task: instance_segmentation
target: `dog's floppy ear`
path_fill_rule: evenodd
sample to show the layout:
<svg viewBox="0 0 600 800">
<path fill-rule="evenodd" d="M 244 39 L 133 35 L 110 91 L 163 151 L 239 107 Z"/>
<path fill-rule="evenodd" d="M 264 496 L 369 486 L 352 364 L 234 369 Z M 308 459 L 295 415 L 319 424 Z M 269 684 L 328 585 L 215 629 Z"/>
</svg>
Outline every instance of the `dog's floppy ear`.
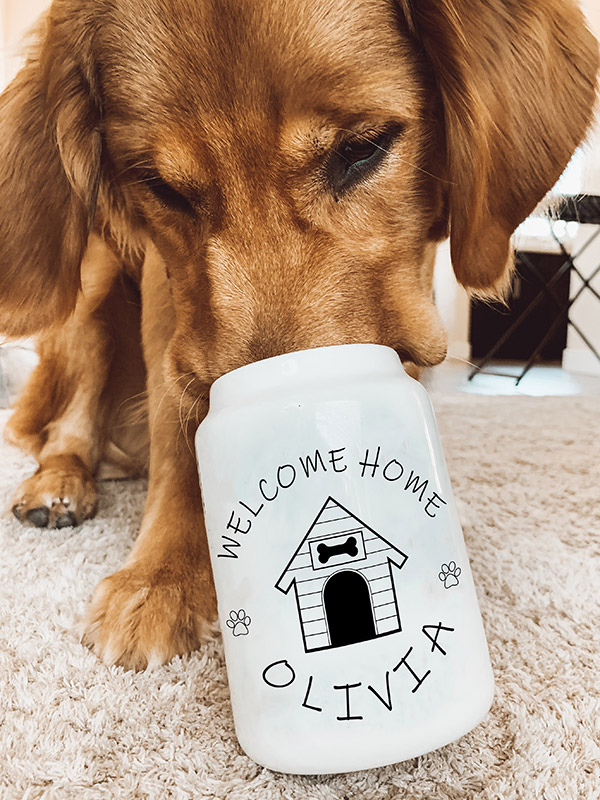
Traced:
<svg viewBox="0 0 600 800">
<path fill-rule="evenodd" d="M 574 0 L 398 0 L 411 32 L 425 56 L 439 89 L 444 118 L 449 192 L 451 255 L 455 272 L 461 284 L 484 293 L 502 290 L 510 262 L 510 237 L 515 228 L 527 217 L 560 176 L 590 123 L 594 101 L 598 58 L 597 42 L 585 25 L 583 16 Z"/>
<path fill-rule="evenodd" d="M 100 110 L 95 94 L 93 68 L 87 46 L 91 36 L 85 16 L 61 15 L 61 4 L 55 2 L 41 29 L 41 44 L 0 98 L 0 333 L 13 336 L 31 334 L 68 316 L 75 304 L 80 282 L 79 269 L 94 212 L 99 179 L 101 139 L 99 130 Z"/>
</svg>

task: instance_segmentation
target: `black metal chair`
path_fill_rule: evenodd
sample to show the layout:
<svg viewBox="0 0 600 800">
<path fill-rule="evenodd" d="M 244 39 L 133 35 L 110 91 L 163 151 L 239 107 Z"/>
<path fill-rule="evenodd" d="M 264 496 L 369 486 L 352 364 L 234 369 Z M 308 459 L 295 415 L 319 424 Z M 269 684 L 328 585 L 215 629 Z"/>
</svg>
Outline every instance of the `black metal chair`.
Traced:
<svg viewBox="0 0 600 800">
<path fill-rule="evenodd" d="M 600 295 L 591 283 L 600 272 L 600 263 L 586 279 L 575 262 L 600 235 L 600 196 L 593 195 L 563 196 L 558 207 L 551 215 L 551 219 L 591 225 L 596 227 L 574 255 L 568 253 L 551 226 L 552 234 L 564 259 L 563 263 L 549 280 L 544 277 L 530 258 L 524 253 L 519 253 L 519 257 L 525 264 L 539 286 L 539 291 L 502 335 L 488 351 L 468 376 L 469 381 L 481 373 L 499 375 L 515 379 L 517 385 L 534 365 L 547 342 L 566 318 L 567 325 L 575 330 L 600 363 L 600 353 L 569 314 L 572 306 L 585 291 L 591 292 L 600 303 Z M 500 373 L 485 369 L 505 343 L 546 296 L 550 299 L 556 309 L 556 315 L 538 343 L 521 372 L 517 375 L 504 372 Z M 565 273 L 576 274 L 582 284 L 566 303 L 555 294 L 555 287 Z"/>
</svg>

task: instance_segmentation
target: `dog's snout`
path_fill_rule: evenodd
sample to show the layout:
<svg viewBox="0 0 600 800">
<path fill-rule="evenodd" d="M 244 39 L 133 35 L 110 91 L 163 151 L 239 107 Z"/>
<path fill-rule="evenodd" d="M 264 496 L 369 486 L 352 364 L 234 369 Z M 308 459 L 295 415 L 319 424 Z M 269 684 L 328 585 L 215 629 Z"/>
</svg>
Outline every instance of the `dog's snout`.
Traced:
<svg viewBox="0 0 600 800">
<path fill-rule="evenodd" d="M 275 330 L 257 332 L 250 341 L 247 348 L 246 358 L 249 363 L 304 349 L 310 345 L 304 344 L 300 341 L 299 337 L 292 334 L 291 328 L 284 329 L 280 331 Z"/>
</svg>

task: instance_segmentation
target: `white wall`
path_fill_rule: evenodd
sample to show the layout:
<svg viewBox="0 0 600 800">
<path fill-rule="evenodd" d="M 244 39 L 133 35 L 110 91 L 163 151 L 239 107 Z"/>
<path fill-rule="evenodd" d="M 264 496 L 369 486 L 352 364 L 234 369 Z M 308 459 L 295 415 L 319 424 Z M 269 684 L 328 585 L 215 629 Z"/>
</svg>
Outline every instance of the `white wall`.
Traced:
<svg viewBox="0 0 600 800">
<path fill-rule="evenodd" d="M 0 0 L 0 89 L 14 76 L 22 62 L 22 52 L 24 40 L 27 33 L 35 23 L 40 14 L 49 6 L 51 0 Z"/>
<path fill-rule="evenodd" d="M 438 249 L 435 268 L 434 281 L 436 304 L 448 335 L 448 357 L 463 360 L 470 360 L 469 326 L 470 320 L 470 301 L 467 293 L 457 282 L 451 265 L 449 239 L 440 245 Z"/>
<path fill-rule="evenodd" d="M 0 92 L 6 83 L 6 69 L 4 51 L 6 34 L 5 33 L 5 23 L 4 19 L 5 13 L 5 9 L 4 4 L 0 4 Z"/>
</svg>

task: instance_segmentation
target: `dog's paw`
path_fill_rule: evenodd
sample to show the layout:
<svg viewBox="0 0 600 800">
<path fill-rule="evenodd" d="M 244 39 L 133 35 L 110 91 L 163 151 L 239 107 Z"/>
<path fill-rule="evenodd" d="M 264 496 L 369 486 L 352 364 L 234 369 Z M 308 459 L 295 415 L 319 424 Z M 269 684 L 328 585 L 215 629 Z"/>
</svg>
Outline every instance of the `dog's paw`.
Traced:
<svg viewBox="0 0 600 800">
<path fill-rule="evenodd" d="M 97 493 L 95 480 L 87 468 L 79 458 L 67 456 L 57 456 L 42 465 L 33 476 L 22 483 L 13 498 L 12 511 L 20 521 L 42 528 L 61 528 L 79 525 L 83 520 L 94 516 L 97 506 Z"/>
<path fill-rule="evenodd" d="M 118 665 L 137 670 L 158 667 L 174 657 L 195 649 L 216 632 L 216 602 L 211 581 L 166 565 L 154 569 L 137 562 L 105 579 L 98 585 L 86 615 L 79 627 L 82 642 L 91 649 L 108 665 Z"/>
</svg>

